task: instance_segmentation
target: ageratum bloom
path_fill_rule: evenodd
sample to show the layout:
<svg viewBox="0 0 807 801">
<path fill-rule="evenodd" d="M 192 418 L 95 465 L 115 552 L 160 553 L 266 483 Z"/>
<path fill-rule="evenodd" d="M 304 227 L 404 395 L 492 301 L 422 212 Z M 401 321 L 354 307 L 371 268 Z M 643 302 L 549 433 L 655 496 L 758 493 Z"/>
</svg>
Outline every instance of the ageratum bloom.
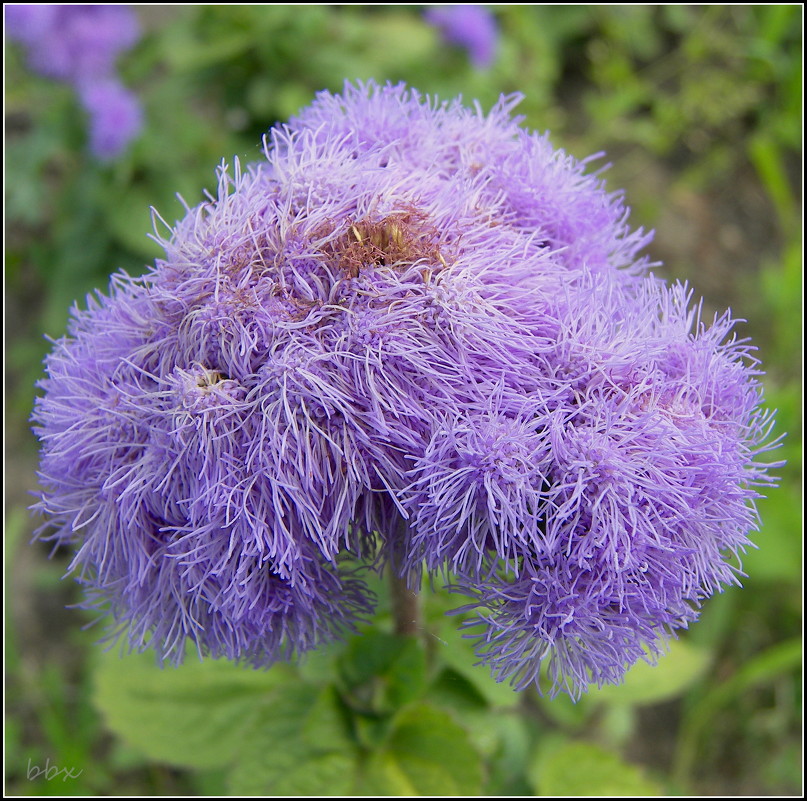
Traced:
<svg viewBox="0 0 807 801">
<path fill-rule="evenodd" d="M 115 65 L 119 56 L 135 44 L 140 34 L 137 18 L 130 7 L 106 5 L 44 5 L 10 5 L 5 7 L 5 19 L 9 36 L 24 45 L 30 68 L 41 75 L 72 84 L 90 118 L 90 149 L 99 158 L 108 159 L 119 155 L 142 129 L 142 114 L 137 98 L 122 85 L 115 75 Z"/>
<path fill-rule="evenodd" d="M 749 543 L 756 486 L 769 480 L 756 455 L 767 448 L 769 425 L 749 344 L 733 339 L 728 314 L 705 326 L 687 288 L 654 279 L 642 251 L 650 236 L 630 228 L 621 195 L 607 193 L 600 178 L 510 116 L 518 97 L 504 97 L 490 112 L 426 99 L 407 87 L 367 84 L 321 95 L 294 120 L 269 132 L 263 162 L 219 171 L 218 193 L 192 209 L 160 241 L 166 253 L 143 278 L 115 275 L 109 294 L 90 299 L 51 354 L 33 419 L 42 445 L 40 509 L 52 522 L 42 536 L 77 548 L 72 568 L 89 590 L 88 604 L 107 603 L 132 644 L 178 662 L 188 639 L 202 652 L 267 664 L 317 646 L 370 611 L 372 599 L 354 570 L 359 563 L 388 564 L 416 586 L 422 574 L 448 572 L 475 618 L 480 655 L 499 677 L 526 687 L 545 664 L 554 687 L 576 695 L 591 682 L 618 681 L 635 660 L 657 654 L 669 634 L 694 620 L 701 600 L 737 578 L 731 558 Z"/>
<path fill-rule="evenodd" d="M 141 129 L 143 124 L 141 107 L 135 95 L 131 92 L 116 79 L 107 79 L 82 86 L 79 91 L 80 98 L 90 117 L 90 145 L 92 152 L 102 159 L 113 158 L 122 152 L 131 140 Z"/>
<path fill-rule="evenodd" d="M 119 54 L 133 46 L 139 37 L 139 25 L 132 9 L 126 6 L 98 5 L 44 5 L 8 5 L 5 10 L 7 28 L 10 35 L 25 45 L 30 65 L 37 72 L 46 76 L 77 84 L 108 77 L 113 71 Z"/>
<path fill-rule="evenodd" d="M 439 30 L 444 40 L 449 43 L 466 49 L 472 64 L 480 70 L 489 67 L 495 59 L 498 37 L 498 28 L 494 15 L 485 7 L 480 5 L 464 4 L 453 4 L 427 8 L 424 18 Z"/>
</svg>

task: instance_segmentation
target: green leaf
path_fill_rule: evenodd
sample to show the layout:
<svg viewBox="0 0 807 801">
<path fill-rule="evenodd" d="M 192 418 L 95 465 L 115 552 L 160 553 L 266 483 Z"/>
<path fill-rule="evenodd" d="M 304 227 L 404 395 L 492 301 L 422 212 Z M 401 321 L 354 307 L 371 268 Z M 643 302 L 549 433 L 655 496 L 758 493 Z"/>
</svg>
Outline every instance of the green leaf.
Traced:
<svg viewBox="0 0 807 801">
<path fill-rule="evenodd" d="M 351 745 L 347 723 L 347 713 L 333 687 L 326 687 L 315 695 L 310 687 L 301 685 L 297 689 L 306 702 L 313 696 L 314 702 L 301 720 L 300 734 L 303 742 L 313 748 L 321 750 L 334 750 L 347 749 Z M 272 707 L 272 716 L 277 715 L 277 707 Z"/>
<path fill-rule="evenodd" d="M 321 685 L 332 683 L 336 680 L 338 660 L 344 652 L 346 647 L 346 642 L 340 638 L 308 652 L 301 659 L 297 667 L 297 672 L 306 683 Z"/>
<path fill-rule="evenodd" d="M 479 659 L 475 653 L 472 640 L 464 636 L 459 628 L 460 622 L 456 617 L 446 617 L 440 628 L 438 640 L 434 650 L 437 658 L 444 664 L 450 667 L 469 681 L 491 707 L 513 707 L 519 702 L 520 694 L 506 682 L 497 682 L 493 677 L 488 667 L 479 664 Z"/>
<path fill-rule="evenodd" d="M 191 654 L 181 667 L 159 669 L 152 654 L 134 654 L 121 658 L 115 650 L 101 655 L 95 674 L 95 702 L 112 731 L 153 760 L 185 767 L 214 768 L 229 765 L 238 754 L 262 711 L 276 702 L 279 688 L 293 675 L 285 666 L 278 666 L 267 672 L 246 668 L 224 660 L 198 660 Z"/>
<path fill-rule="evenodd" d="M 489 714 L 489 709 L 486 699 L 466 677 L 451 668 L 444 668 L 430 686 L 426 698 L 428 702 L 443 708 L 449 708 L 454 712 L 466 712 Z"/>
<path fill-rule="evenodd" d="M 530 779 L 537 794 L 553 797 L 570 796 L 603 796 L 608 797 L 629 796 L 652 796 L 661 794 L 660 786 L 645 777 L 638 767 L 625 762 L 617 755 L 592 744 L 581 742 L 570 742 L 544 752 L 534 763 L 529 773 Z"/>
<path fill-rule="evenodd" d="M 485 756 L 491 756 L 500 745 L 501 733 L 494 724 L 499 710 L 492 711 L 487 701 L 467 678 L 450 668 L 445 668 L 430 687 L 426 698 L 427 702 L 446 710 L 450 710 L 452 715 L 467 731 L 474 747 Z"/>
<path fill-rule="evenodd" d="M 465 730 L 455 723 L 447 713 L 423 704 L 408 709 L 400 716 L 385 746 L 369 756 L 363 767 L 359 788 L 362 795 L 475 795 L 481 792 L 482 777 L 480 756 L 473 747 Z"/>
<path fill-rule="evenodd" d="M 300 745 L 299 741 L 292 740 L 286 743 L 273 743 L 273 749 L 262 752 L 260 762 L 255 758 L 239 764 L 231 776 L 229 786 L 230 794 L 245 796 L 253 795 L 294 796 L 346 796 L 354 784 L 355 758 L 350 754 L 342 752 L 316 752 Z"/>
<path fill-rule="evenodd" d="M 297 683 L 285 686 L 270 705 L 264 705 L 230 775 L 229 788 L 233 795 L 267 795 L 304 796 L 347 795 L 354 785 L 357 753 L 350 739 L 345 715 L 335 691 L 330 687 L 318 692 L 309 686 Z"/>
<path fill-rule="evenodd" d="M 389 682 L 387 696 L 392 707 L 396 709 L 419 698 L 425 689 L 426 681 L 426 656 L 424 647 L 420 639 L 415 637 L 406 637 L 399 653 L 387 672 Z"/>
<path fill-rule="evenodd" d="M 377 713 L 390 713 L 418 698 L 425 691 L 426 677 L 426 660 L 424 647 L 418 638 L 393 635 L 374 629 L 352 639 L 339 662 L 340 677 L 352 704 L 363 711 Z"/>
<path fill-rule="evenodd" d="M 489 760 L 489 776 L 485 789 L 485 795 L 511 796 L 516 795 L 531 795 L 531 790 L 526 779 L 526 766 L 530 756 L 532 739 L 531 725 L 535 725 L 534 721 L 528 721 L 527 716 L 515 710 L 493 713 L 491 724 L 496 733 L 498 748 Z"/>
<path fill-rule="evenodd" d="M 705 649 L 694 646 L 682 640 L 674 639 L 669 642 L 669 652 L 660 657 L 655 666 L 641 660 L 628 670 L 622 685 L 606 685 L 601 688 L 592 687 L 588 694 L 588 700 L 622 704 L 644 704 L 657 703 L 677 697 L 701 677 L 710 664 L 710 653 Z"/>
</svg>

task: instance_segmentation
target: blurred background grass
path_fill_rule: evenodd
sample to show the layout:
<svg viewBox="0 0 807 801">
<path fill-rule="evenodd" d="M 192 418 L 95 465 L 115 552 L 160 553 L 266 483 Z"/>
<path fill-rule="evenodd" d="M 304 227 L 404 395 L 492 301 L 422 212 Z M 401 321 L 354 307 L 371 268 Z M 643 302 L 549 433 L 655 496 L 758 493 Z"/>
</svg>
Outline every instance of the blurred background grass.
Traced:
<svg viewBox="0 0 807 801">
<path fill-rule="evenodd" d="M 6 48 L 6 638 L 7 702 L 6 791 L 12 794 L 217 794 L 217 778 L 156 764 L 109 734 L 92 702 L 91 671 L 97 633 L 80 629 L 87 617 L 64 608 L 79 598 L 74 582 L 60 582 L 69 555 L 27 543 L 36 524 L 26 510 L 35 484 L 36 444 L 27 424 L 48 340 L 64 333 L 69 306 L 121 268 L 137 274 L 159 253 L 149 238 L 151 205 L 169 222 L 182 215 L 176 191 L 193 205 L 214 182 L 214 168 L 224 158 L 259 159 L 261 136 L 273 123 L 287 119 L 323 88 L 339 91 L 345 79 L 403 80 L 426 93 L 477 99 L 488 109 L 501 92 L 523 92 L 527 126 L 552 132 L 553 142 L 577 157 L 606 151 L 608 186 L 625 189 L 633 224 L 657 230 L 650 251 L 666 278 L 688 280 L 711 313 L 730 306 L 760 350 L 769 405 L 779 409 L 777 431 L 786 433 L 780 484 L 760 505 L 759 549 L 747 554 L 745 589 L 731 589 L 710 601 L 685 641 L 702 655 L 702 667 L 669 697 L 606 694 L 575 705 L 524 694 L 523 713 L 535 722 L 544 755 L 558 736 L 596 742 L 651 774 L 667 794 L 776 795 L 801 792 L 801 282 L 802 12 L 800 6 L 492 6 L 500 31 L 497 59 L 488 70 L 473 69 L 462 50 L 445 44 L 423 19 L 421 6 L 139 6 L 145 34 L 119 66 L 145 105 L 146 129 L 127 154 L 111 165 L 98 164 L 85 151 L 85 121 L 70 88 L 30 74 L 17 47 Z M 67 782 L 27 781 L 26 769 L 49 764 L 83 767 L 81 778 Z"/>
</svg>

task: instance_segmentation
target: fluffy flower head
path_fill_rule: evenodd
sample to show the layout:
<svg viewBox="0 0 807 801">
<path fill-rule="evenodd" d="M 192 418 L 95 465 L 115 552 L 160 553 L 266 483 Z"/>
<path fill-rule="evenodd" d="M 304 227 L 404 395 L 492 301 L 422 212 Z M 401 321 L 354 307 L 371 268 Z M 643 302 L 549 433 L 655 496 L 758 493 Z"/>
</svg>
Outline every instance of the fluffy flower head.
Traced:
<svg viewBox="0 0 807 801">
<path fill-rule="evenodd" d="M 695 618 L 699 601 L 735 578 L 728 558 L 747 545 L 754 524 L 753 487 L 768 480 L 757 458 L 770 429 L 748 346 L 731 338 L 728 315 L 703 325 L 685 287 L 669 287 L 651 276 L 640 252 L 650 237 L 628 227 L 622 197 L 607 193 L 600 179 L 510 116 L 518 97 L 505 97 L 489 112 L 423 98 L 407 87 L 366 84 L 322 94 L 293 121 L 268 133 L 264 162 L 220 170 L 218 190 L 160 238 L 166 253 L 142 279 L 115 276 L 108 296 L 92 298 L 50 356 L 34 418 L 42 445 L 40 507 L 57 527 L 48 536 L 77 547 L 74 567 L 95 601 L 108 601 L 134 647 L 153 646 L 163 658 L 179 660 L 188 638 L 203 652 L 264 664 L 316 647 L 371 609 L 372 600 L 354 569 L 358 562 L 389 563 L 416 584 L 422 572 L 450 571 L 480 626 L 479 653 L 498 677 L 526 687 L 546 664 L 555 686 L 577 694 L 591 682 L 618 681 L 633 661 L 658 651 L 666 635 Z"/>
</svg>

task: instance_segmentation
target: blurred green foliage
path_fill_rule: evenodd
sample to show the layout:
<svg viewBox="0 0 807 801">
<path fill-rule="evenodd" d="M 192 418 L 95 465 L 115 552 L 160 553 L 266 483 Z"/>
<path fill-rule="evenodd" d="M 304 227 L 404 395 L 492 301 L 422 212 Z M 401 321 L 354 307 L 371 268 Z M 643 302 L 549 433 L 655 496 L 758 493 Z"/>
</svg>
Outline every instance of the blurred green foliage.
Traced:
<svg viewBox="0 0 807 801">
<path fill-rule="evenodd" d="M 801 228 L 802 12 L 800 6 L 495 6 L 501 37 L 497 60 L 488 71 L 473 70 L 462 51 L 442 43 L 417 6 L 140 6 L 145 35 L 120 68 L 145 105 L 146 129 L 125 156 L 111 165 L 98 164 L 86 153 L 84 120 L 69 88 L 30 74 L 17 47 L 7 47 L 6 124 L 7 457 L 11 462 L 6 522 L 8 714 L 6 764 L 8 792 L 33 795 L 412 794 L 498 795 L 791 794 L 800 792 L 801 626 Z M 373 631 L 313 655 L 301 666 L 254 672 L 210 660 L 158 672 L 150 657 L 100 653 L 94 630 L 79 631 L 79 613 L 61 611 L 78 597 L 73 583 L 58 583 L 68 556 L 25 545 L 33 525 L 24 510 L 34 483 L 35 446 L 26 424 L 48 341 L 64 332 L 71 303 L 105 284 L 113 270 L 141 273 L 160 250 L 150 238 L 152 206 L 170 223 L 184 213 L 176 192 L 194 205 L 222 159 L 258 160 L 262 133 L 309 102 L 316 91 L 370 78 L 407 82 L 424 92 L 492 104 L 500 93 L 522 92 L 527 126 L 552 130 L 554 142 L 578 157 L 605 150 L 613 162 L 608 182 L 626 189 L 636 225 L 659 229 L 653 255 L 664 260 L 663 275 L 691 280 L 711 310 L 731 305 L 760 349 L 769 403 L 779 409 L 777 431 L 785 433 L 780 486 L 760 503 L 759 549 L 745 555 L 746 589 L 731 588 L 705 605 L 701 619 L 655 667 L 638 664 L 621 687 L 593 691 L 579 703 L 514 691 L 493 681 L 443 612 L 453 604 L 445 593 L 428 594 L 422 639 L 393 636 L 382 585 L 379 618 Z M 29 768 L 46 762 L 83 771 L 77 780 L 28 780 Z"/>
</svg>

